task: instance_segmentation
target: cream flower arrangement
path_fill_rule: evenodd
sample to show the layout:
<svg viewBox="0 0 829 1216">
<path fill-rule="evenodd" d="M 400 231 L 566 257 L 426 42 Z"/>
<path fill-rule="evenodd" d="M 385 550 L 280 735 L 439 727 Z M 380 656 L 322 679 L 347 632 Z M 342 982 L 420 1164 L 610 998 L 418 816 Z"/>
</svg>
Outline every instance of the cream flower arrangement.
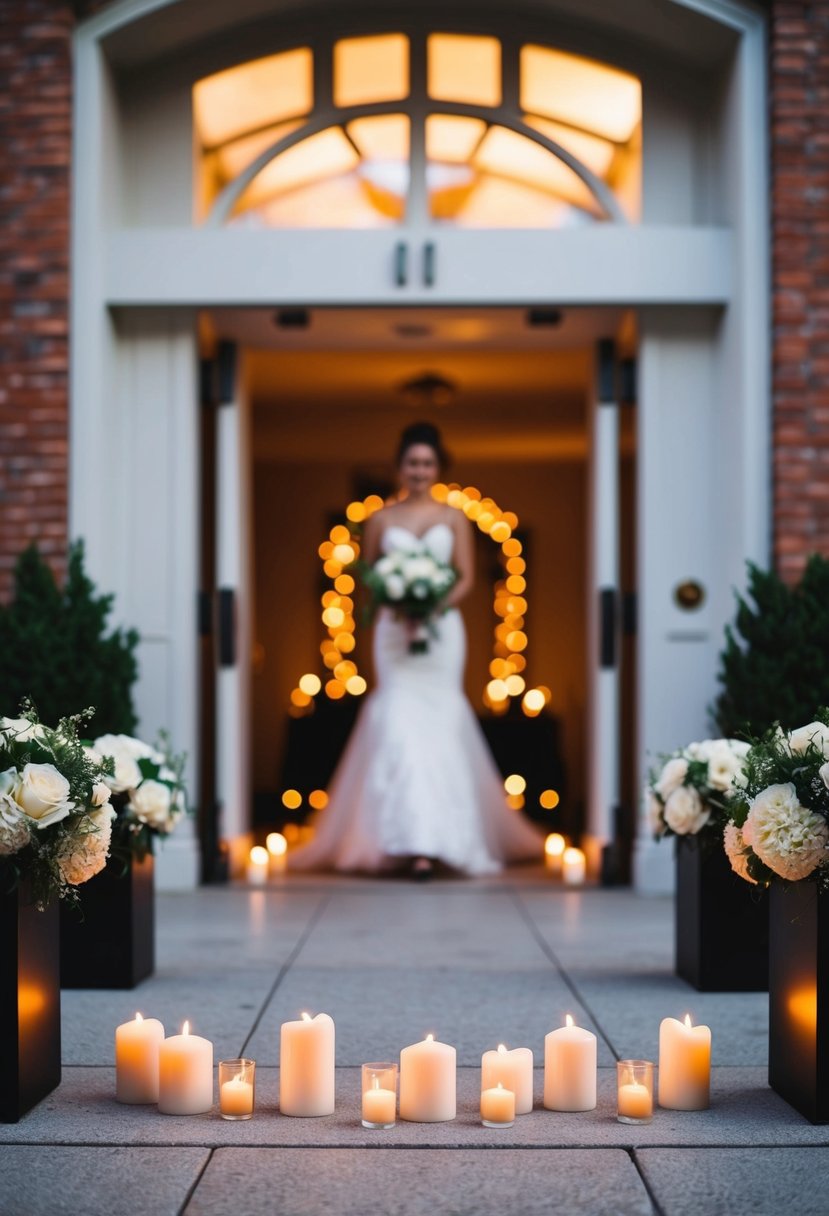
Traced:
<svg viewBox="0 0 829 1216">
<path fill-rule="evenodd" d="M 645 790 L 646 805 L 649 822 L 656 838 L 668 835 L 695 836 L 704 830 L 707 835 L 721 834 L 727 818 L 727 797 L 741 777 L 743 761 L 749 745 L 733 739 L 713 739 L 693 743 L 662 759 L 661 767 L 652 772 Z"/>
<path fill-rule="evenodd" d="M 37 905 L 45 906 L 54 895 L 75 901 L 76 887 L 104 868 L 110 847 L 112 811 L 103 763 L 88 754 L 78 738 L 78 726 L 91 711 L 62 721 L 55 729 L 40 723 L 32 706 L 24 702 L 22 718 L 0 718 L 0 882 L 7 891 L 28 878 Z"/>
<path fill-rule="evenodd" d="M 113 852 L 125 858 L 131 852 L 142 858 L 152 851 L 155 837 L 168 837 L 186 811 L 186 793 L 183 778 L 184 756 L 172 754 L 167 736 L 162 734 L 154 747 L 132 736 L 108 734 L 95 739 L 89 753 L 105 758 L 108 774 L 104 777 L 117 817 L 112 829 L 114 840 Z"/>
<path fill-rule="evenodd" d="M 776 728 L 752 746 L 746 758 L 743 783 L 734 790 L 729 807 L 730 818 L 724 838 L 724 845 L 733 869 L 748 881 L 767 885 L 774 880 L 795 881 L 814 879 L 829 889 L 829 714 L 823 713 L 818 720 L 787 734 Z"/>
</svg>

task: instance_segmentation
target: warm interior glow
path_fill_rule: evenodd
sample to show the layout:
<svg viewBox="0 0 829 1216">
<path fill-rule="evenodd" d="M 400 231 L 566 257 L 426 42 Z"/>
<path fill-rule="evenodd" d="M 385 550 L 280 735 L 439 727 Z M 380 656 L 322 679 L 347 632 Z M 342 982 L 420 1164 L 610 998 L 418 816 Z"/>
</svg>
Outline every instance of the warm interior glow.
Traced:
<svg viewBox="0 0 829 1216">
<path fill-rule="evenodd" d="M 527 185 L 555 195 L 569 203 L 589 211 L 597 209 L 597 202 L 591 191 L 571 168 L 549 151 L 525 136 L 500 126 L 494 126 L 489 129 L 473 159 L 473 165 L 498 177 L 514 179 Z"/>
<path fill-rule="evenodd" d="M 558 833 L 551 833 L 546 837 L 545 844 L 545 852 L 548 856 L 555 857 L 560 857 L 564 854 L 566 847 L 566 842 L 564 837 Z"/>
<path fill-rule="evenodd" d="M 817 988 L 812 985 L 793 991 L 787 996 L 786 1005 L 788 1014 L 800 1032 L 813 1038 L 817 1025 Z"/>
<path fill-rule="evenodd" d="M 262 846 L 258 845 L 252 847 L 250 851 L 249 858 L 251 863 L 256 866 L 267 866 L 269 857 L 267 849 Z"/>
<path fill-rule="evenodd" d="M 251 135 L 241 137 L 222 145 L 215 153 L 216 162 L 223 184 L 235 179 L 257 156 L 302 126 L 300 119 L 270 126 Z"/>
<path fill-rule="evenodd" d="M 297 48 L 230 68 L 199 81 L 193 89 L 194 116 L 197 133 L 204 147 L 212 147 L 284 119 L 309 113 L 313 103 L 313 58 L 310 48 Z"/>
<path fill-rule="evenodd" d="M 501 45 L 498 39 L 488 36 L 443 33 L 430 35 L 427 40 L 427 92 L 432 99 L 482 105 L 487 107 L 499 105 L 502 99 L 501 76 Z"/>
<path fill-rule="evenodd" d="M 545 135 L 574 156 L 601 179 L 606 179 L 616 152 L 615 145 L 608 140 L 541 117 L 526 114 L 525 119 L 527 125 Z"/>
<path fill-rule="evenodd" d="M 334 45 L 334 83 L 333 92 L 335 104 L 342 107 L 382 101 L 401 100 L 409 95 L 409 39 L 403 34 L 382 34 L 341 40 Z"/>
<path fill-rule="evenodd" d="M 585 860 L 585 855 L 581 849 L 574 847 L 567 847 L 563 853 L 563 860 L 565 864 L 570 864 L 574 865 Z"/>
<path fill-rule="evenodd" d="M 273 856 L 282 856 L 287 852 L 288 846 L 288 842 L 286 838 L 282 833 L 276 832 L 267 834 L 266 841 L 267 852 Z"/>
<path fill-rule="evenodd" d="M 470 160 L 486 129 L 486 125 L 483 119 L 472 117 L 436 114 L 428 116 L 426 120 L 426 153 L 429 161 L 453 164 L 465 164 Z"/>
<path fill-rule="evenodd" d="M 354 141 L 365 160 L 385 162 L 403 162 L 408 160 L 410 148 L 410 121 L 407 115 L 380 115 L 356 119 L 347 125 L 348 136 Z M 362 504 L 351 504 L 351 508 L 357 505 L 365 512 Z"/>
<path fill-rule="evenodd" d="M 329 127 L 296 144 L 268 163 L 256 176 L 237 202 L 236 212 L 245 211 L 269 199 L 315 182 L 351 171 L 359 164 L 359 155 L 340 127 Z"/>
<path fill-rule="evenodd" d="M 523 109 L 620 142 L 628 141 L 641 119 L 641 86 L 637 79 L 613 67 L 552 48 L 526 44 L 520 51 L 521 88 L 520 99 Z"/>
</svg>

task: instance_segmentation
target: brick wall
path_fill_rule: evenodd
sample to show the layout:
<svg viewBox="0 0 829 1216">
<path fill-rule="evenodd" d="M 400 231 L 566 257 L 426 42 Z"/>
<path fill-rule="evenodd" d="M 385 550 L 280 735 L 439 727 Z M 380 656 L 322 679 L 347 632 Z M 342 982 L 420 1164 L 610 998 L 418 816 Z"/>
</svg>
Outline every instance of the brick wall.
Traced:
<svg viewBox="0 0 829 1216">
<path fill-rule="evenodd" d="M 829 0 L 806 2 L 773 3 L 770 34 L 773 267 L 774 553 L 778 567 L 788 579 L 796 579 L 809 552 L 829 553 Z"/>
<path fill-rule="evenodd" d="M 33 539 L 59 571 L 62 567 L 67 537 L 67 452 L 69 193 L 71 118 L 70 38 L 73 21 L 70 5 L 42 0 L 0 0 L 0 299 L 0 598 L 7 599 L 15 557 Z"/>
</svg>

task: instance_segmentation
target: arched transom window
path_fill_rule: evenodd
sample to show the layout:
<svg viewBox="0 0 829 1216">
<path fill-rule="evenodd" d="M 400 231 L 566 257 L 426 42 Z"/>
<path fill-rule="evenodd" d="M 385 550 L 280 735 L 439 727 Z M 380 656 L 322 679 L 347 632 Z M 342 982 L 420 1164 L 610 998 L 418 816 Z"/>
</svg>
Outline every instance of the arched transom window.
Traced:
<svg viewBox="0 0 829 1216">
<path fill-rule="evenodd" d="M 557 227 L 601 221 L 636 221 L 639 208 L 641 93 L 639 80 L 621 70 L 547 46 L 507 42 L 491 35 L 435 32 L 424 37 L 392 32 L 342 38 L 324 46 L 298 46 L 231 68 L 199 81 L 194 88 L 194 121 L 201 151 L 198 209 L 206 223 L 274 227 L 373 228 L 418 222 L 470 227 Z"/>
</svg>

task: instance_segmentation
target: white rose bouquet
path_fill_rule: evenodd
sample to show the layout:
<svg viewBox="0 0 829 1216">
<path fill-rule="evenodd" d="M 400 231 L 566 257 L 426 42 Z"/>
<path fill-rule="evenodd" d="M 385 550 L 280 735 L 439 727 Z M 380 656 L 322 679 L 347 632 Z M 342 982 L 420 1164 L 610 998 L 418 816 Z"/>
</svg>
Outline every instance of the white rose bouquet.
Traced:
<svg viewBox="0 0 829 1216">
<path fill-rule="evenodd" d="M 109 854 L 114 813 L 105 781 L 105 764 L 90 755 L 78 738 L 78 726 L 92 711 L 62 720 L 54 730 L 40 723 L 32 704 L 24 702 L 22 718 L 0 718 L 0 885 L 9 891 L 28 877 L 36 903 L 43 908 L 54 895 L 76 902 L 78 887 L 104 868 Z"/>
<path fill-rule="evenodd" d="M 413 653 L 427 652 L 430 634 L 436 636 L 435 618 L 445 597 L 457 580 L 457 572 L 452 566 L 438 562 L 427 550 L 413 553 L 400 550 L 383 556 L 372 566 L 363 566 L 360 570 L 363 582 L 369 592 L 368 619 L 372 620 L 379 606 L 389 606 L 398 615 L 414 623 L 416 627 L 408 649 Z"/>
<path fill-rule="evenodd" d="M 648 815 L 655 837 L 673 834 L 680 836 L 696 835 L 705 829 L 707 835 L 722 834 L 728 815 L 728 798 L 735 785 L 740 783 L 744 761 L 750 745 L 734 739 L 710 739 L 692 743 L 663 759 L 661 768 L 651 773 L 645 792 Z"/>
<path fill-rule="evenodd" d="M 767 885 L 773 881 L 798 881 L 810 878 L 829 890 L 829 712 L 823 711 L 818 720 L 786 734 L 778 727 L 753 744 L 746 759 L 744 778 L 731 797 L 729 806 L 730 818 L 725 828 L 724 847 L 734 870 L 749 882 Z"/>
<path fill-rule="evenodd" d="M 105 758 L 107 772 L 104 779 L 117 814 L 114 827 L 115 851 L 122 855 L 133 853 L 141 859 L 152 851 L 154 838 L 168 836 L 187 810 L 186 793 L 183 777 L 185 756 L 172 754 L 168 737 L 162 732 L 155 747 L 129 735 L 106 734 L 95 739 L 89 751 L 92 756 Z"/>
</svg>

